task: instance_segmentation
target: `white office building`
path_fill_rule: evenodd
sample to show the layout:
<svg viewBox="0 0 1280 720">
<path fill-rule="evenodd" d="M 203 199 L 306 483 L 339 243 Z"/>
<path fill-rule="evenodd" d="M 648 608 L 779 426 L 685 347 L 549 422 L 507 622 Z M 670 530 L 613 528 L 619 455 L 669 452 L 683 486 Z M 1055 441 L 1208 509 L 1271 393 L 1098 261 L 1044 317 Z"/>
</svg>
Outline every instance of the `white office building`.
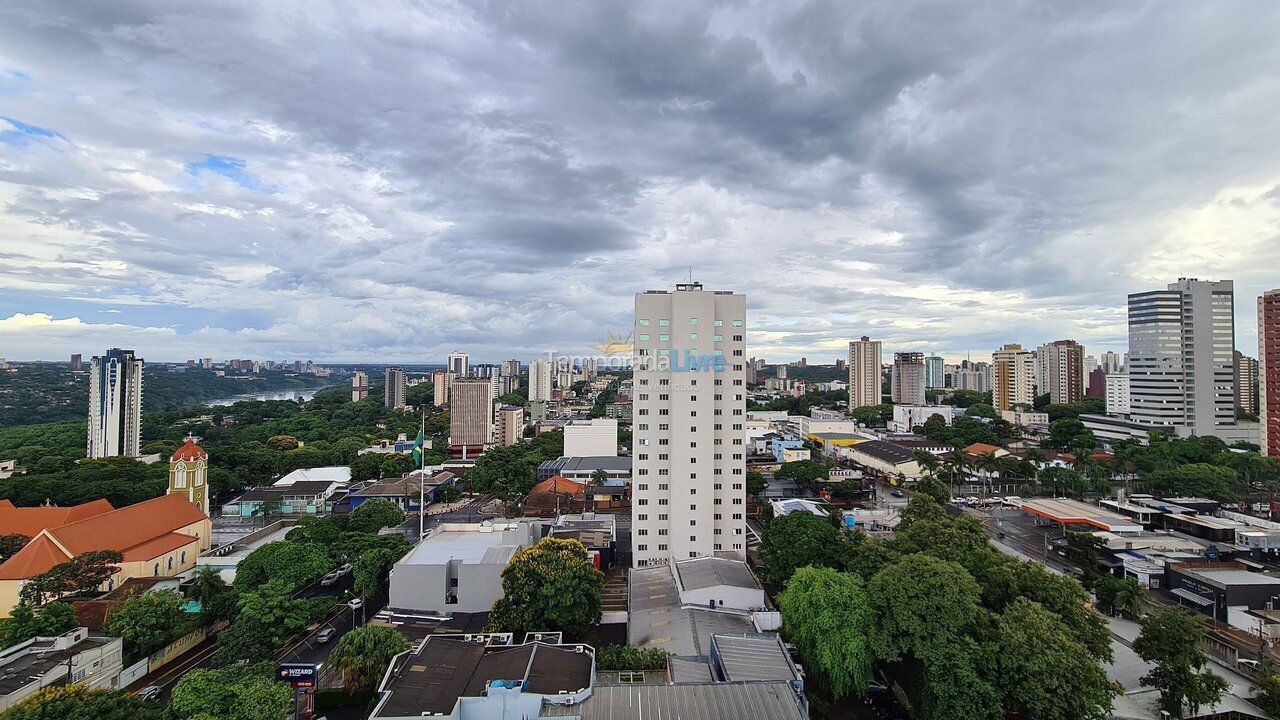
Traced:
<svg viewBox="0 0 1280 720">
<path fill-rule="evenodd" d="M 677 284 L 675 291 L 648 291 L 635 296 L 633 542 L 635 566 L 717 554 L 740 558 L 745 555 L 745 340 L 746 296 L 728 291 L 705 291 L 700 283 Z"/>
<path fill-rule="evenodd" d="M 136 457 L 140 455 L 140 439 L 144 360 L 135 356 L 132 350 L 112 348 L 102 356 L 94 356 L 91 361 L 89 377 L 89 404 L 87 458 L 100 458 L 117 456 Z"/>
<path fill-rule="evenodd" d="M 528 401 L 533 402 L 545 402 L 550 400 L 552 396 L 553 366 L 550 361 L 543 359 L 533 361 L 529 365 L 529 394 Z"/>
<path fill-rule="evenodd" d="M 881 375 L 882 369 L 882 349 L 880 341 L 871 341 L 868 336 L 863 336 L 860 340 L 850 342 L 848 363 L 849 379 L 848 384 L 849 400 L 848 407 L 850 411 L 860 407 L 878 405 L 882 403 Z"/>
<path fill-rule="evenodd" d="M 572 420 L 564 426 L 564 457 L 616 457 L 618 453 L 618 429 L 617 418 L 596 418 L 589 420 Z"/>
<path fill-rule="evenodd" d="M 469 356 L 466 352 L 456 351 L 448 356 L 447 368 L 455 377 L 464 378 L 470 374 Z"/>
<path fill-rule="evenodd" d="M 1105 393 L 1106 413 L 1114 415 L 1128 415 L 1130 411 L 1130 383 L 1128 374 L 1122 373 L 1105 376 Z"/>
<path fill-rule="evenodd" d="M 1128 363 L 1130 419 L 1141 423 L 1171 427 L 1180 435 L 1210 435 L 1235 439 L 1241 429 L 1236 425 L 1235 406 L 1233 282 L 1182 279 L 1165 289 L 1128 295 L 1129 355 Z"/>
<path fill-rule="evenodd" d="M 924 358 L 925 370 L 925 384 L 928 389 L 945 387 L 945 360 L 940 356 L 928 356 Z"/>
</svg>

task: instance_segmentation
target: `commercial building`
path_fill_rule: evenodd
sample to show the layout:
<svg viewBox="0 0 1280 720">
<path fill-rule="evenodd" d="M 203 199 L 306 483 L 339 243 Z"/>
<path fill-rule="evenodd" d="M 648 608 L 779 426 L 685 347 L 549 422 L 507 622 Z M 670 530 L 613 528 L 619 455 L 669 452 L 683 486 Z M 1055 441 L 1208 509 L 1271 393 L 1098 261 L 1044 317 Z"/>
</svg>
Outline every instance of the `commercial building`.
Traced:
<svg viewBox="0 0 1280 720">
<path fill-rule="evenodd" d="M 1181 279 L 1162 290 L 1131 294 L 1128 298 L 1129 341 L 1130 419 L 1151 425 L 1172 427 L 1180 435 L 1211 435 L 1234 439 L 1236 428 L 1235 401 L 1233 285 L 1231 281 L 1210 282 L 1193 279 Z"/>
<path fill-rule="evenodd" d="M 848 409 L 851 411 L 859 407 L 878 405 L 882 402 L 881 374 L 882 370 L 882 349 L 880 341 L 871 341 L 868 336 L 863 336 L 860 340 L 849 343 L 849 354 L 848 363 L 849 379 L 848 384 L 849 398 Z"/>
<path fill-rule="evenodd" d="M 486 521 L 482 523 L 443 523 L 395 564 L 390 581 L 389 606 L 401 610 L 441 613 L 487 612 L 503 594 L 500 575 L 518 551 L 535 543 L 542 537 L 543 521 L 522 519 L 513 521 Z"/>
<path fill-rule="evenodd" d="M 448 356 L 446 369 L 456 377 L 461 378 L 466 378 L 471 374 L 471 370 L 469 360 L 469 356 L 466 352 L 456 351 Z"/>
<path fill-rule="evenodd" d="M 924 425 L 925 422 L 935 415 L 939 415 L 947 426 L 951 425 L 953 420 L 955 407 L 951 406 L 904 405 L 895 405 L 893 409 L 893 419 L 889 429 L 894 432 L 911 433 L 915 427 Z"/>
<path fill-rule="evenodd" d="M 1105 393 L 1106 413 L 1114 415 L 1128 415 L 1130 411 L 1130 382 L 1128 374 L 1106 375 L 1105 382 Z"/>
<path fill-rule="evenodd" d="M 1016 405 L 1033 406 L 1035 396 L 1036 354 L 1022 349 L 1020 344 L 1006 344 L 992 355 L 992 364 L 994 376 L 992 388 L 994 408 L 999 411 L 1015 409 Z"/>
<path fill-rule="evenodd" d="M 564 455 L 568 457 L 587 457 L 616 456 L 618 452 L 618 427 L 616 418 L 596 418 L 588 420 L 578 419 L 569 421 L 564 427 Z"/>
<path fill-rule="evenodd" d="M 984 367 L 978 368 L 957 370 L 953 376 L 953 385 L 956 389 L 986 392 L 992 390 L 992 375 L 989 364 L 983 363 L 976 363 Z"/>
<path fill-rule="evenodd" d="M 940 356 L 928 356 L 924 358 L 925 372 L 925 384 L 927 388 L 941 388 L 946 386 L 945 377 L 945 360 Z"/>
<path fill-rule="evenodd" d="M 915 449 L 905 447 L 884 441 L 869 441 L 850 446 L 845 453 L 846 458 L 862 467 L 874 475 L 887 479 L 896 484 L 899 479 L 918 479 L 921 475 L 921 470 L 918 462 L 915 458 Z"/>
<path fill-rule="evenodd" d="M 1121 373 L 1124 369 L 1120 355 L 1112 351 L 1105 351 L 1102 355 L 1100 364 L 1105 373 L 1109 375 Z"/>
<path fill-rule="evenodd" d="M 1037 394 L 1049 394 L 1051 403 L 1074 403 L 1081 399 L 1085 383 L 1085 373 L 1083 347 L 1074 340 L 1059 340 L 1040 346 L 1036 352 L 1036 358 L 1038 377 Z"/>
<path fill-rule="evenodd" d="M 680 559 L 722 553 L 744 557 L 745 456 L 744 451 L 746 297 L 727 291 L 705 291 L 700 283 L 677 284 L 675 291 L 648 291 L 635 296 L 635 415 L 633 423 L 635 477 L 633 485 L 634 509 L 634 564 L 639 567 L 670 558 Z"/>
<path fill-rule="evenodd" d="M 1236 350 L 1234 355 L 1235 401 L 1237 413 L 1252 416 L 1258 415 L 1259 409 L 1258 399 L 1259 367 L 1259 361 Z"/>
<path fill-rule="evenodd" d="M 542 462 L 538 467 L 537 476 L 540 482 L 556 476 L 560 476 L 579 482 L 590 482 L 597 472 L 603 470 L 609 480 L 630 480 L 632 473 L 632 457 L 608 456 L 574 457 L 567 456 Z"/>
<path fill-rule="evenodd" d="M 55 637 L 36 637 L 0 651 L 0 714 L 46 687 L 64 685 L 74 682 L 91 689 L 112 689 L 124 668 L 122 642 L 121 638 L 105 637 L 90 637 L 88 628 L 79 627 Z"/>
<path fill-rule="evenodd" d="M 523 407 L 515 406 L 504 406 L 497 411 L 498 426 L 497 439 L 498 445 L 509 446 L 517 444 L 523 435 L 525 425 Z"/>
<path fill-rule="evenodd" d="M 402 368 L 394 367 L 385 370 L 384 405 L 389 408 L 404 408 L 406 403 L 406 374 Z"/>
<path fill-rule="evenodd" d="M 521 372 L 521 363 L 519 359 L 503 360 L 500 365 L 500 375 L 503 377 L 518 377 Z"/>
<path fill-rule="evenodd" d="M 529 398 L 530 402 L 548 401 L 552 399 L 553 381 L 552 371 L 553 367 L 550 361 L 543 359 L 538 359 L 529 364 Z"/>
<path fill-rule="evenodd" d="M 1181 604 L 1211 616 L 1222 622 L 1228 622 L 1228 608 L 1272 609 L 1280 606 L 1280 578 L 1250 571 L 1249 566 L 1243 563 L 1187 562 L 1189 563 L 1167 563 L 1165 576 L 1167 589 Z"/>
<path fill-rule="evenodd" d="M 144 360 L 136 358 L 132 350 L 112 348 L 103 355 L 93 357 L 90 364 L 87 457 L 92 459 L 118 456 L 135 457 L 140 456 L 140 439 Z"/>
<path fill-rule="evenodd" d="M 367 373 L 361 372 L 356 372 L 353 376 L 351 382 L 351 402 L 358 402 L 366 398 L 369 393 L 369 385 Z"/>
<path fill-rule="evenodd" d="M 894 354 L 894 361 L 891 372 L 891 398 L 893 403 L 908 405 L 924 405 L 926 401 L 926 387 L 924 355 L 918 352 L 899 352 Z"/>
<path fill-rule="evenodd" d="M 18 601 L 20 590 L 27 580 L 87 552 L 113 549 L 122 553 L 123 561 L 117 565 L 117 571 L 102 586 L 108 591 L 131 577 L 170 577 L 194 568 L 199 555 L 210 547 L 211 524 L 208 516 L 180 494 L 170 494 L 119 509 L 92 503 L 64 516 L 65 524 L 51 525 L 60 520 L 51 514 L 29 515 L 26 511 L 43 509 L 17 508 L 0 503 L 0 513 L 21 518 L 18 522 L 6 526 L 6 532 L 21 532 L 18 527 L 50 523 L 33 534 L 24 547 L 0 565 L 0 617 L 7 617 Z"/>
<path fill-rule="evenodd" d="M 1280 288 L 1266 292 L 1258 298 L 1258 352 L 1260 389 L 1259 396 L 1260 420 L 1260 443 L 1263 453 L 1274 458 L 1280 458 Z"/>
<path fill-rule="evenodd" d="M 483 451 L 484 447 L 491 440 L 492 399 L 491 382 L 485 378 L 460 378 L 453 381 L 451 389 L 450 416 L 450 442 L 451 450 L 467 456 L 473 456 Z"/>
</svg>

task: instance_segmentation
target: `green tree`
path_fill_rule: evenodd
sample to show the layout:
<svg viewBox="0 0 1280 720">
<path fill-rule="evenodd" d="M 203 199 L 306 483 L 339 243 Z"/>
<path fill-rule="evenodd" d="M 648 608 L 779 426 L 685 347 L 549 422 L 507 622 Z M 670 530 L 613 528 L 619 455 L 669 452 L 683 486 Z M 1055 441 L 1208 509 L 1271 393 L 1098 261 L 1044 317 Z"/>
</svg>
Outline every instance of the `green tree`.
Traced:
<svg viewBox="0 0 1280 720">
<path fill-rule="evenodd" d="M 999 720 L 1005 716 L 999 691 L 982 676 L 975 661 L 980 655 L 980 649 L 970 637 L 959 637 L 953 642 L 929 647 L 923 656 L 924 673 L 920 717 L 926 720 Z"/>
<path fill-rule="evenodd" d="M 1255 694 L 1252 702 L 1271 715 L 1280 715 L 1280 674 L 1277 674 L 1275 665 L 1271 661 L 1264 659 L 1259 676 L 1254 682 L 1253 687 Z"/>
<path fill-rule="evenodd" d="M 205 718 L 216 718 L 220 720 L 276 720 L 285 716 L 293 702 L 293 691 L 288 685 L 275 680 L 272 666 L 264 663 L 208 670 L 198 669 L 185 674 L 173 689 L 170 710 L 176 718 L 198 720 Z"/>
<path fill-rule="evenodd" d="M 1083 571 L 1082 581 L 1085 588 L 1092 588 L 1100 575 L 1099 563 L 1102 547 L 1106 544 L 1103 540 L 1089 533 L 1072 532 L 1067 535 L 1066 558 Z"/>
<path fill-rule="evenodd" d="M 1090 596 L 1074 578 L 1049 572 L 1042 564 L 1031 562 L 1017 563 L 1013 570 L 1016 586 L 1016 595 L 1037 602 L 1058 616 L 1070 630 L 1072 637 L 1087 647 L 1092 655 L 1109 663 L 1113 657 L 1112 640 L 1107 624 L 1100 614 L 1089 607 Z M 991 608 L 998 611 L 1004 608 Z"/>
<path fill-rule="evenodd" d="M 774 479 L 793 482 L 799 489 L 809 488 L 816 480 L 829 478 L 830 470 L 827 466 L 812 460 L 802 460 L 785 463 L 774 473 Z"/>
<path fill-rule="evenodd" d="M 0 535 L 0 563 L 2 563 L 11 557 L 24 547 L 30 539 L 27 536 L 19 534 L 7 534 L 5 535 Z"/>
<path fill-rule="evenodd" d="M 797 569 L 805 566 L 826 567 L 839 567 L 841 563 L 841 550 L 842 544 L 839 530 L 826 520 L 807 512 L 797 512 L 772 519 L 761 541 L 760 556 L 764 566 L 759 572 L 765 580 L 776 587 L 783 587 Z"/>
<path fill-rule="evenodd" d="M 343 635 L 330 655 L 329 660 L 333 668 L 342 673 L 344 687 L 351 693 L 365 692 L 375 689 L 393 657 L 409 649 L 409 642 L 397 631 L 391 628 L 376 626 L 364 626 Z"/>
<path fill-rule="evenodd" d="M 758 470 L 751 469 L 746 471 L 746 490 L 748 495 L 759 498 L 765 490 L 766 484 L 763 474 Z"/>
<path fill-rule="evenodd" d="M 118 609 L 111 613 L 104 629 L 107 635 L 122 638 L 126 657 L 136 659 L 148 656 L 164 647 L 172 640 L 174 630 L 185 616 L 182 607 L 184 600 L 181 594 L 173 590 L 159 590 L 129 597 Z"/>
<path fill-rule="evenodd" d="M 1073 447 L 1073 442 L 1075 438 L 1085 431 L 1085 426 L 1079 420 L 1072 418 L 1065 418 L 1051 421 L 1048 442 L 1053 448 L 1066 449 Z"/>
<path fill-rule="evenodd" d="M 20 604 L 14 607 L 8 620 L 0 628 L 3 632 L 0 647 L 10 647 L 35 637 L 49 637 L 61 635 L 75 628 L 77 624 L 73 609 L 68 603 L 54 602 L 38 609 L 28 604 Z"/>
<path fill-rule="evenodd" d="M 965 414 L 970 417 L 979 417 L 991 419 L 999 418 L 999 414 L 992 405 L 984 403 L 975 403 L 968 407 Z"/>
<path fill-rule="evenodd" d="M 86 552 L 66 562 L 56 565 L 45 572 L 35 575 L 24 584 L 19 595 L 21 602 L 42 605 L 48 600 L 74 593 L 87 593 L 94 592 L 118 571 L 117 564 L 122 561 L 122 553 L 112 550 Z"/>
<path fill-rule="evenodd" d="M 324 549 L 316 544 L 279 541 L 266 544 L 253 551 L 238 564 L 234 585 L 241 589 L 252 589 L 272 580 L 282 581 L 292 590 L 326 574 L 332 569 L 333 563 Z"/>
<path fill-rule="evenodd" d="M 1158 470 L 1147 476 L 1143 486 L 1150 492 L 1163 496 L 1185 496 L 1206 497 L 1223 501 L 1233 501 L 1238 495 L 1239 486 L 1238 476 L 1235 470 L 1206 463 L 1192 463 L 1167 469 Z"/>
<path fill-rule="evenodd" d="M 291 451 L 297 449 L 300 445 L 299 440 L 295 437 L 288 435 L 278 435 L 270 437 L 267 441 L 267 446 L 279 451 Z"/>
<path fill-rule="evenodd" d="M 91 689 L 81 684 L 47 686 L 0 714 L 0 720 L 165 720 L 165 709 L 145 703 L 136 696 L 121 690 Z"/>
<path fill-rule="evenodd" d="M 504 595 L 493 605 L 488 626 L 496 632 L 525 632 L 543 630 L 562 631 L 571 637 L 578 637 L 599 622 L 601 595 L 604 577 L 589 559 L 585 549 L 579 541 L 544 538 L 536 544 L 517 553 L 501 575 Z"/>
<path fill-rule="evenodd" d="M 1202 631 L 1199 619 L 1184 610 L 1169 608 L 1143 619 L 1141 634 L 1132 645 L 1140 658 L 1156 666 L 1140 680 L 1146 685 L 1156 688 L 1160 692 L 1159 707 L 1175 718 L 1183 718 L 1185 712 L 1196 713 L 1200 707 L 1214 705 L 1230 687 L 1225 680 L 1204 668 L 1208 661 L 1198 644 Z"/>
<path fill-rule="evenodd" d="M 253 662 L 268 659 L 272 651 L 282 646 L 287 639 L 305 627 L 307 622 L 307 607 L 290 599 L 291 586 L 284 580 L 274 579 L 252 590 L 246 590 L 240 594 L 236 619 L 232 625 L 218 636 L 218 649 L 214 658 L 214 665 L 225 666 L 244 660 Z"/>
<path fill-rule="evenodd" d="M 1103 667 L 1082 644 L 1076 641 L 1058 618 L 1038 604 L 1024 599 L 1016 599 L 998 618 L 996 630 L 995 675 L 1004 694 L 1006 706 L 1018 710 L 1023 716 L 1040 720 L 1102 720 L 1109 717 L 1112 699 L 1120 689 L 1110 682 Z"/>
<path fill-rule="evenodd" d="M 892 662 L 909 655 L 919 659 L 927 658 L 931 651 L 966 636 L 981 619 L 980 597 L 981 589 L 971 575 L 960 565 L 921 554 L 910 555 L 880 571 L 868 584 L 868 595 L 876 620 L 871 629 L 872 644 L 879 659 Z"/>
<path fill-rule="evenodd" d="M 406 517 L 403 510 L 390 501 L 382 498 L 376 498 L 363 502 L 350 513 L 347 525 L 348 531 L 375 533 L 384 528 L 397 526 L 405 522 Z"/>
<path fill-rule="evenodd" d="M 361 555 L 354 565 L 353 589 L 359 595 L 366 598 L 382 594 L 387 589 L 390 573 L 394 566 L 404 554 L 387 548 L 378 548 L 367 551 Z"/>
<path fill-rule="evenodd" d="M 1094 587 L 1094 591 L 1097 598 L 1096 606 L 1099 612 L 1114 616 L 1120 613 L 1131 618 L 1136 618 L 1141 608 L 1144 591 L 1136 579 L 1130 578 L 1120 579 L 1108 574 L 1104 574 L 1099 578 Z"/>
<path fill-rule="evenodd" d="M 856 575 L 838 572 L 828 568 L 803 567 L 795 572 L 777 600 L 783 617 L 785 634 L 798 650 L 808 671 L 816 674 L 836 702 L 851 693 L 865 694 L 872 677 L 872 652 L 867 634 L 872 622 L 872 615 L 861 579 Z"/>
<path fill-rule="evenodd" d="M 951 494 L 948 485 L 941 480 L 935 475 L 929 475 L 920 481 L 915 488 L 916 492 L 922 494 L 932 497 L 938 504 L 943 505 L 947 504 L 951 498 Z"/>
</svg>

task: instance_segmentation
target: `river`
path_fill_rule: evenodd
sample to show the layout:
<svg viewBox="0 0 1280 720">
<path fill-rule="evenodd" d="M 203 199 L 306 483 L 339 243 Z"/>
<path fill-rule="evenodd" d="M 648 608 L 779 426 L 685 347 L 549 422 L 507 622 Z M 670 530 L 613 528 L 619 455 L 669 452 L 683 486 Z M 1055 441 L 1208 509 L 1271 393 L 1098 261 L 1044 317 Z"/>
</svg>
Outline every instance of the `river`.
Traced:
<svg viewBox="0 0 1280 720">
<path fill-rule="evenodd" d="M 294 400 L 300 397 L 304 400 L 310 400 L 320 388 L 296 388 L 273 391 L 268 391 L 257 393 L 248 393 L 211 401 L 204 403 L 209 406 L 227 406 L 242 401 Z"/>
</svg>

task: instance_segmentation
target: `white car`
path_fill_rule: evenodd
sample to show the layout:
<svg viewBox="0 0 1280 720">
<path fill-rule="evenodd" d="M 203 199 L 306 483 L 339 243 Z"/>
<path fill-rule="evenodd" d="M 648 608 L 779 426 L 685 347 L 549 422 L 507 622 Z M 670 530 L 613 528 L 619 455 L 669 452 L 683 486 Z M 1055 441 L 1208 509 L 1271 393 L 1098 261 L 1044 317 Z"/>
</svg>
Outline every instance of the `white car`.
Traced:
<svg viewBox="0 0 1280 720">
<path fill-rule="evenodd" d="M 162 687 L 153 685 L 144 688 L 138 692 L 137 696 L 144 701 L 149 701 L 158 700 L 163 691 Z"/>
<path fill-rule="evenodd" d="M 336 633 L 335 629 L 331 627 L 327 627 L 322 629 L 317 633 L 316 638 L 317 642 L 322 644 L 330 641 Z"/>
<path fill-rule="evenodd" d="M 363 600 L 359 597 L 353 598 L 346 603 L 349 608 L 354 610 L 359 609 L 363 606 Z"/>
<path fill-rule="evenodd" d="M 322 578 L 321 583 L 321 587 L 327 587 L 332 585 L 337 582 L 340 577 L 339 573 L 336 571 L 330 573 Z"/>
</svg>

